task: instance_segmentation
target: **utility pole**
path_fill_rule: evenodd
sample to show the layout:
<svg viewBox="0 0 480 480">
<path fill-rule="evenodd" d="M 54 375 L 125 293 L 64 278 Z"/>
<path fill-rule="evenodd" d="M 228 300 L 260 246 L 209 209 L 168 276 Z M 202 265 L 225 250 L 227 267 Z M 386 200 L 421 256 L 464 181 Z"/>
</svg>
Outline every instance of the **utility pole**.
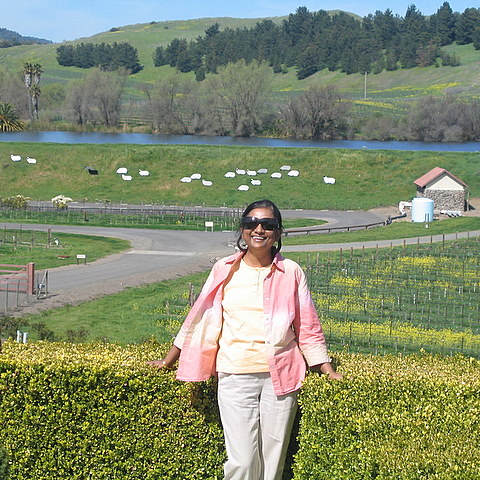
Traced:
<svg viewBox="0 0 480 480">
<path fill-rule="evenodd" d="M 364 76 L 364 100 L 366 100 L 367 96 L 367 78 L 368 72 L 365 71 Z"/>
</svg>

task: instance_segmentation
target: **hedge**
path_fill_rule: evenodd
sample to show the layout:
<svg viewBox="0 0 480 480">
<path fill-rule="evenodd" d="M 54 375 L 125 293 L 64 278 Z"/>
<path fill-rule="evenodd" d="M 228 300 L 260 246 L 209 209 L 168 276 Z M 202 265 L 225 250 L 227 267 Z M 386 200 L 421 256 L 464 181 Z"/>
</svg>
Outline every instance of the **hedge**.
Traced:
<svg viewBox="0 0 480 480">
<path fill-rule="evenodd" d="M 67 344 L 39 342 L 25 345 L 7 341 L 0 356 L 0 443 L 8 452 L 11 480 L 136 479 L 221 479 L 225 457 L 222 433 L 215 400 L 215 383 L 190 384 L 176 381 L 174 372 L 154 370 L 145 361 L 162 356 L 167 346 L 148 344 L 124 347 L 110 344 Z M 408 479 L 471 480 L 480 478 L 480 361 L 460 356 L 444 358 L 426 355 L 380 357 L 340 353 L 334 355 L 339 369 L 346 375 L 342 382 L 333 382 L 314 374 L 308 376 L 300 397 L 301 412 L 295 456 L 289 460 L 295 479 L 355 480 L 360 479 Z"/>
</svg>

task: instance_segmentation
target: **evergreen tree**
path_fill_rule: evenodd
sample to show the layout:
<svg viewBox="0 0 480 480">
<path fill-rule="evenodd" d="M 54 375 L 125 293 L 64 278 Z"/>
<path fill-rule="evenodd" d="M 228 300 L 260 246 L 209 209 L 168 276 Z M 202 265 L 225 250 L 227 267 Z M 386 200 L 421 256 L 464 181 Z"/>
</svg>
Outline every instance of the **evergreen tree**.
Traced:
<svg viewBox="0 0 480 480">
<path fill-rule="evenodd" d="M 480 9 L 476 8 L 468 8 L 458 17 L 456 24 L 456 39 L 459 44 L 468 44 L 473 42 L 473 36 L 476 29 L 480 27 Z"/>
<path fill-rule="evenodd" d="M 435 35 L 440 46 L 451 44 L 455 39 L 455 16 L 448 2 L 444 2 L 434 15 L 430 16 L 430 22 L 433 34 Z"/>
</svg>

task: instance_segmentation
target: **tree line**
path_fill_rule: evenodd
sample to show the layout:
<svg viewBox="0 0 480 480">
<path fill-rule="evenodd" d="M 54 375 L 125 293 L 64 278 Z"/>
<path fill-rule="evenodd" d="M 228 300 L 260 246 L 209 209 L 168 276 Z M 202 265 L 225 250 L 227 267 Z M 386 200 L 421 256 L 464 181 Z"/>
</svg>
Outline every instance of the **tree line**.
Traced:
<svg viewBox="0 0 480 480">
<path fill-rule="evenodd" d="M 278 74 L 290 67 L 296 67 L 298 79 L 303 79 L 322 69 L 339 70 L 348 74 L 360 72 L 371 72 L 378 73 L 382 71 L 433 65 L 455 66 L 459 64 L 459 59 L 442 51 L 441 47 L 456 42 L 460 44 L 474 43 L 475 48 L 480 49 L 480 8 L 467 8 L 463 13 L 453 12 L 448 2 L 444 2 L 437 12 L 429 17 L 424 16 L 415 5 L 409 6 L 404 17 L 396 16 L 388 9 L 384 12 L 378 11 L 361 19 L 344 12 L 331 15 L 325 10 L 311 12 L 305 7 L 300 7 L 279 25 L 268 19 L 259 22 L 252 28 L 227 28 L 221 32 L 218 22 L 206 29 L 205 34 L 192 41 L 176 38 L 166 46 L 157 47 L 153 56 L 155 66 L 169 65 L 182 72 L 194 71 L 198 80 L 204 80 L 207 73 L 215 73 L 219 67 L 243 59 L 248 62 L 253 60 L 266 61 Z"/>
<path fill-rule="evenodd" d="M 263 135 L 311 139 L 348 139 L 445 141 L 456 142 L 480 140 L 480 100 L 472 99 L 466 103 L 462 97 L 450 94 L 439 97 L 426 97 L 410 102 L 404 116 L 385 115 L 357 116 L 352 109 L 352 103 L 336 87 L 314 85 L 307 90 L 280 101 L 271 96 L 273 69 L 265 62 L 254 61 L 247 63 L 244 59 L 218 67 L 217 75 L 209 75 L 201 82 L 176 76 L 143 85 L 142 126 L 150 131 L 165 134 L 197 134 L 246 136 Z M 118 127 L 121 119 L 132 106 L 126 100 L 125 87 L 129 72 L 125 70 L 107 71 L 93 67 L 85 77 L 70 82 L 57 100 L 60 108 L 49 121 L 62 121 L 83 129 L 101 125 L 109 129 Z M 32 121 L 38 121 L 38 83 L 42 67 L 36 64 L 25 64 L 22 78 L 13 72 L 0 69 L 0 131 L 22 130 L 23 126 L 19 118 L 30 116 Z"/>
<path fill-rule="evenodd" d="M 87 68 L 98 67 L 104 70 L 112 71 L 121 68 L 129 71 L 133 74 L 139 71 L 143 68 L 139 62 L 137 49 L 127 42 L 109 44 L 103 43 L 97 44 L 83 42 L 77 45 L 61 45 L 56 49 L 57 61 L 61 66 L 75 66 L 81 68 Z"/>
</svg>

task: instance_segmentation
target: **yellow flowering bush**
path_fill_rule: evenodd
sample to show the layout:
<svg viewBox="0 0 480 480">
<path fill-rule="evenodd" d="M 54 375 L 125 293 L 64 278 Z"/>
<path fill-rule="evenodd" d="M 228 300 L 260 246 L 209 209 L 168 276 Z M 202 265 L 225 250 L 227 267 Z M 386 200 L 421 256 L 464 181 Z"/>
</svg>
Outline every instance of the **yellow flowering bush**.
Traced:
<svg viewBox="0 0 480 480">
<path fill-rule="evenodd" d="M 146 361 L 161 357 L 169 346 L 150 343 L 125 347 L 109 344 L 76 344 L 38 342 L 24 345 L 7 341 L 0 356 L 0 443 L 8 452 L 12 480 L 134 479 L 222 479 L 222 467 L 225 457 L 222 433 L 217 411 L 214 381 L 192 384 L 175 381 L 174 372 L 154 369 L 146 365 Z M 289 459 L 296 480 L 424 479 L 453 480 L 477 480 L 480 476 L 480 362 L 476 359 L 460 356 L 445 358 L 426 354 L 377 356 L 340 352 L 333 355 L 338 370 L 344 374 L 344 381 L 331 381 L 312 373 L 308 375 L 300 396 L 301 414 L 295 456 Z"/>
</svg>

